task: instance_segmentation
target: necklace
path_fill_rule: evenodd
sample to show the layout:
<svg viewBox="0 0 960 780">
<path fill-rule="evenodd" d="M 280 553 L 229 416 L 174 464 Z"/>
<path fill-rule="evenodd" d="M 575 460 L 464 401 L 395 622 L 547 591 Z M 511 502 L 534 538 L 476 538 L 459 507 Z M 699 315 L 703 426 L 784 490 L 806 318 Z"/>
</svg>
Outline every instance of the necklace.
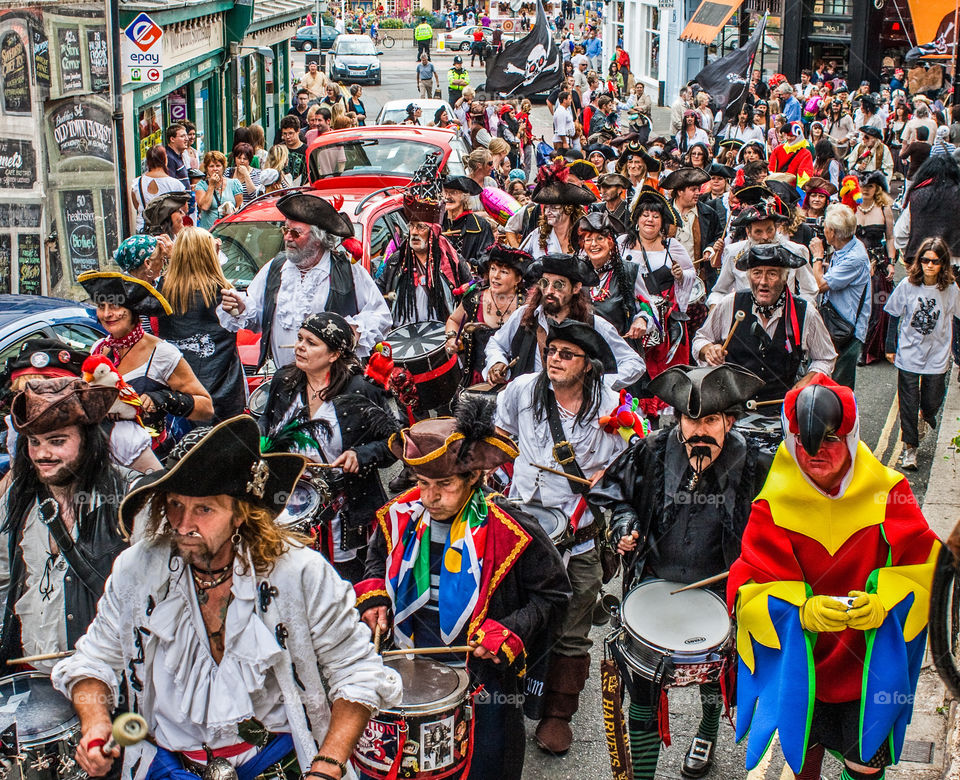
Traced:
<svg viewBox="0 0 960 780">
<path fill-rule="evenodd" d="M 498 319 L 498 326 L 502 326 L 505 319 L 516 307 L 518 303 L 518 294 L 514 293 L 509 300 L 502 311 L 497 304 L 495 295 L 491 290 L 488 304 L 485 309 L 487 314 L 491 313 L 491 307 Z"/>
<path fill-rule="evenodd" d="M 858 210 L 863 214 L 869 214 L 876 206 L 876 201 L 870 205 L 870 207 L 865 209 L 862 205 L 858 205 Z"/>
<path fill-rule="evenodd" d="M 326 387 L 326 385 L 321 385 L 318 389 L 314 389 L 313 385 L 310 384 L 309 379 L 307 382 L 307 386 L 309 390 L 309 395 L 308 399 L 318 399 L 320 395 Z"/>
<path fill-rule="evenodd" d="M 192 569 L 191 573 L 194 581 L 198 604 L 202 605 L 206 604 L 209 599 L 209 591 L 227 582 L 232 576 L 232 564 L 227 567 L 225 573 L 215 577 L 211 580 L 207 580 L 198 574 L 197 570 Z"/>
</svg>

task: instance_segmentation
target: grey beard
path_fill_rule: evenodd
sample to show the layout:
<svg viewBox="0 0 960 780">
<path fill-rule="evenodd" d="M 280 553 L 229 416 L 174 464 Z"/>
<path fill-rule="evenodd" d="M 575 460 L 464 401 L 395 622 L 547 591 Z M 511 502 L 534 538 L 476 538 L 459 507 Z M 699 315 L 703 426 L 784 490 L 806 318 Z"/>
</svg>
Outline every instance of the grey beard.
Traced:
<svg viewBox="0 0 960 780">
<path fill-rule="evenodd" d="M 318 262 L 325 249 L 320 241 L 316 240 L 310 242 L 301 249 L 287 249 L 287 260 L 298 268 L 305 269 L 313 266 Z"/>
</svg>

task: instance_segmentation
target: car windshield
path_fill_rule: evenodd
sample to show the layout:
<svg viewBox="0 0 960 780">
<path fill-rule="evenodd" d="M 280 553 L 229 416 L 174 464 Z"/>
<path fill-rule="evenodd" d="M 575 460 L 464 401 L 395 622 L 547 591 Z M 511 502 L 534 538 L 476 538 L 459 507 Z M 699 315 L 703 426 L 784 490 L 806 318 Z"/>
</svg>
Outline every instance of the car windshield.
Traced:
<svg viewBox="0 0 960 780">
<path fill-rule="evenodd" d="M 365 39 L 357 39 L 338 42 L 337 49 L 337 53 L 341 55 L 375 55 L 376 51 L 371 39 L 367 38 Z"/>
<path fill-rule="evenodd" d="M 435 154 L 442 158 L 442 149 L 434 145 L 420 141 L 396 139 L 366 138 L 330 144 L 314 149 L 310 154 L 310 181 L 346 174 L 360 175 L 369 174 L 412 176 L 431 154 Z M 451 159 L 441 172 L 442 174 L 463 175 L 462 163 Z"/>
</svg>

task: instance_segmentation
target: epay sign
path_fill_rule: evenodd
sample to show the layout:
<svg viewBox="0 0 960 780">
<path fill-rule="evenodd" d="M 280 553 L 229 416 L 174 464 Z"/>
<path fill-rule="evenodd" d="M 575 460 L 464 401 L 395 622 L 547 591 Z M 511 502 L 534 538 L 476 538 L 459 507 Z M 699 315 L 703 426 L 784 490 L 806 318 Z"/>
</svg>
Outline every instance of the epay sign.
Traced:
<svg viewBox="0 0 960 780">
<path fill-rule="evenodd" d="M 122 61 L 127 82 L 140 83 L 156 83 L 163 80 L 162 28 L 145 13 L 140 13 L 123 32 L 121 49 Z"/>
</svg>

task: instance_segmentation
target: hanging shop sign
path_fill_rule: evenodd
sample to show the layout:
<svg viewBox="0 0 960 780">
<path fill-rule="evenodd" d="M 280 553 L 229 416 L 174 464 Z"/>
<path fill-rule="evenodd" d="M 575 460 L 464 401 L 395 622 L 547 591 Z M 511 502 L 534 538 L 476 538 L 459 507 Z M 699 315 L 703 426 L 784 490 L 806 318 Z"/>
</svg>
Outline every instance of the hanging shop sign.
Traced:
<svg viewBox="0 0 960 780">
<path fill-rule="evenodd" d="M 30 87 L 27 60 L 28 56 L 26 46 L 18 33 L 11 31 L 4 35 L 0 43 L 0 75 L 3 87 L 3 103 L 5 111 L 9 113 L 30 113 Z"/>
<path fill-rule="evenodd" d="M 107 92 L 110 86 L 109 74 L 108 46 L 105 28 L 101 27 L 87 29 L 86 33 L 91 81 L 91 92 Z"/>
<path fill-rule="evenodd" d="M 107 108 L 87 100 L 70 99 L 55 109 L 51 115 L 53 138 L 61 157 L 93 156 L 109 162 L 113 162 L 113 130 L 110 112 Z"/>
<path fill-rule="evenodd" d="M 65 234 L 67 251 L 73 274 L 74 280 L 84 272 L 98 269 L 98 249 L 96 231 L 96 217 L 93 193 L 89 190 L 62 191 L 63 217 L 63 227 Z"/>
<path fill-rule="evenodd" d="M 41 239 L 39 235 L 34 233 L 21 233 L 18 237 L 18 277 L 19 293 L 39 295 L 41 291 Z"/>
</svg>

